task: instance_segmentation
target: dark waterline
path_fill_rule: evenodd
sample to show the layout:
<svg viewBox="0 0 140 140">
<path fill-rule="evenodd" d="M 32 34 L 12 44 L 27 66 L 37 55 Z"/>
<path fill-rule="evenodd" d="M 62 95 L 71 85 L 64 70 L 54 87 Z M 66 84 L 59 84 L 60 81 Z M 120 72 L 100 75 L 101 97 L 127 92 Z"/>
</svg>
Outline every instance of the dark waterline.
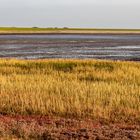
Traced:
<svg viewBox="0 0 140 140">
<path fill-rule="evenodd" d="M 90 59 L 95 58 L 102 59 L 123 60 L 135 60 L 139 61 L 140 59 L 140 35 L 0 35 L 0 57 L 3 58 L 7 58 L 28 59 L 32 59 L 53 58 L 64 58 L 71 59 L 69 58 Z"/>
</svg>

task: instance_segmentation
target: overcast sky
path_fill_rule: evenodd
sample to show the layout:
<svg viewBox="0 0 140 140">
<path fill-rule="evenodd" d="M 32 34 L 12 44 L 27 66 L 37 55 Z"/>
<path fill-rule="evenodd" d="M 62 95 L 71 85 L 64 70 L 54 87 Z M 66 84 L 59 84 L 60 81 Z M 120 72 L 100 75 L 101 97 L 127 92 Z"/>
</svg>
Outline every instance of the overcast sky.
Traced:
<svg viewBox="0 0 140 140">
<path fill-rule="evenodd" d="M 140 28 L 140 0 L 0 0 L 0 26 L 14 26 L 31 27 L 35 26 L 40 27 L 72 27 L 95 28 Z"/>
</svg>

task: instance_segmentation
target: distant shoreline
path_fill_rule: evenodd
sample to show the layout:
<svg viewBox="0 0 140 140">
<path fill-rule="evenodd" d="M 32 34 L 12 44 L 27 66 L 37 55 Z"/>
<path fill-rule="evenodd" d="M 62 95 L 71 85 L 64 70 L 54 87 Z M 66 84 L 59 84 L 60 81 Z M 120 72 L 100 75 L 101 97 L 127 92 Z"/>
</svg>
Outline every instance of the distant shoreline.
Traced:
<svg viewBox="0 0 140 140">
<path fill-rule="evenodd" d="M 0 35 L 140 35 L 140 33 L 0 33 Z"/>
<path fill-rule="evenodd" d="M 132 35 L 130 34 L 134 35 L 136 34 L 136 35 L 140 34 L 140 29 L 90 29 L 74 28 L 36 28 L 38 27 L 34 28 L 18 28 L 12 27 L 14 28 L 6 27 L 0 27 L 0 35 L 53 35 L 57 34 L 58 36 L 58 34 L 63 35 L 69 35 L 73 34 L 80 35 L 82 34 L 87 35 L 95 35 L 93 34 L 98 35 Z"/>
</svg>

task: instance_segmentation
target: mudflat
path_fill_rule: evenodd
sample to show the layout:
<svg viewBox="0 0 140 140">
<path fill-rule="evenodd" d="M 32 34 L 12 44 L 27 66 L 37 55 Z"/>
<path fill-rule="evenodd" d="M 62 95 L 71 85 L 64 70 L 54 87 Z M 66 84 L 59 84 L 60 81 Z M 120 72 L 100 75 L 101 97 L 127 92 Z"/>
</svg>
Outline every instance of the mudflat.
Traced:
<svg viewBox="0 0 140 140">
<path fill-rule="evenodd" d="M 3 58 L 8 58 L 29 59 L 35 59 L 56 58 L 77 59 L 101 59 L 122 60 L 128 60 L 139 61 L 140 59 L 140 35 L 138 34 L 126 34 L 128 35 L 120 34 L 109 35 L 105 34 L 93 34 L 89 35 L 85 34 L 55 34 L 41 35 L 37 35 L 33 34 L 35 35 L 0 35 L 0 57 Z"/>
</svg>

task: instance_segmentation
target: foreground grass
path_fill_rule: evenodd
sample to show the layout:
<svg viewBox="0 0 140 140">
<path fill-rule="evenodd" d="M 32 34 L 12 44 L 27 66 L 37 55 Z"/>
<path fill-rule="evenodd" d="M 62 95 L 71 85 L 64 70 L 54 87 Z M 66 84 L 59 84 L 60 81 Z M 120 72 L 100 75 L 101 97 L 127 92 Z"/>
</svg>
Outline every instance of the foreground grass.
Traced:
<svg viewBox="0 0 140 140">
<path fill-rule="evenodd" d="M 98 33 L 100 34 L 105 33 L 110 34 L 108 33 L 115 34 L 135 34 L 140 33 L 140 29 L 98 29 L 90 28 L 92 29 L 84 28 L 36 28 L 38 27 L 30 28 L 24 28 L 8 27 L 0 27 L 0 34 L 25 34 L 23 33 L 29 34 L 40 33 L 44 34 L 43 33 L 47 34 L 52 33 L 56 33 L 58 34 L 65 33 L 72 34 L 70 33 L 77 34 L 75 33 L 80 34 L 98 34 Z"/>
<path fill-rule="evenodd" d="M 104 120 L 109 121 L 118 122 L 122 121 L 135 123 L 140 121 L 140 63 L 130 62 L 120 62 L 89 60 L 39 60 L 0 60 L 0 113 L 6 115 L 46 115 L 59 117 L 84 118 L 90 118 L 96 120 Z"/>
</svg>

